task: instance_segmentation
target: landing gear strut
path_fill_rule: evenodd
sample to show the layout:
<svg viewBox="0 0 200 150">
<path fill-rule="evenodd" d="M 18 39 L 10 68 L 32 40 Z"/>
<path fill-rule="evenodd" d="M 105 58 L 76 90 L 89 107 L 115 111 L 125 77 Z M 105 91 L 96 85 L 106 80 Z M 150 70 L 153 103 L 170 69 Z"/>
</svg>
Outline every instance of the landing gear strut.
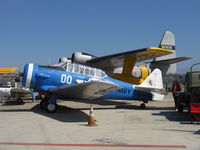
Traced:
<svg viewBox="0 0 200 150">
<path fill-rule="evenodd" d="M 56 99 L 56 95 L 51 95 L 50 97 L 46 97 L 42 100 L 41 100 L 40 104 L 40 108 L 43 110 L 44 110 L 48 113 L 52 113 L 56 112 L 57 108 Z"/>
<path fill-rule="evenodd" d="M 43 110 L 45 110 L 45 108 L 48 102 L 47 100 L 41 100 L 40 104 L 40 108 Z"/>
</svg>

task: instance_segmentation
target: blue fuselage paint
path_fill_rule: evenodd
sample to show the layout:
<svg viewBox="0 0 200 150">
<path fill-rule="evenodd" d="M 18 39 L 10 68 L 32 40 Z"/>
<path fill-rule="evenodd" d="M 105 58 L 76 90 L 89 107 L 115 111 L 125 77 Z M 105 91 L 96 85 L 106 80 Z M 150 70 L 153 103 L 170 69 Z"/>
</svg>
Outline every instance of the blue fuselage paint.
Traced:
<svg viewBox="0 0 200 150">
<path fill-rule="evenodd" d="M 94 80 L 94 77 L 89 76 L 70 72 L 64 71 L 64 70 L 52 67 L 45 67 L 34 64 L 33 71 L 31 78 L 30 88 L 31 88 L 38 92 L 43 91 L 49 92 L 48 91 L 49 89 L 54 88 L 75 84 L 77 84 L 81 82 L 89 82 L 92 80 Z M 95 78 L 95 79 L 96 80 L 100 80 L 112 83 L 121 87 L 120 89 L 112 91 L 113 92 L 108 93 L 101 97 L 99 98 L 102 99 L 119 99 L 136 100 L 140 100 L 144 101 L 153 99 L 152 98 L 152 94 L 150 93 L 138 91 L 134 89 L 134 85 L 118 80 L 106 76 L 102 78 Z M 29 64 L 26 64 L 24 68 L 23 82 L 22 82 L 24 87 L 25 86 L 27 79 L 28 70 Z"/>
</svg>

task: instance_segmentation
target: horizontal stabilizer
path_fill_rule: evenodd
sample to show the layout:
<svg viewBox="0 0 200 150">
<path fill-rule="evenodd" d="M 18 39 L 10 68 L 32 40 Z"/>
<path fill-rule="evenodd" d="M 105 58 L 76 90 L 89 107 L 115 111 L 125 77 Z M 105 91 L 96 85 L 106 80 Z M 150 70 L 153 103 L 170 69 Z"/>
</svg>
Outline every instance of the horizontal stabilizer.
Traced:
<svg viewBox="0 0 200 150">
<path fill-rule="evenodd" d="M 165 95 L 168 93 L 162 88 L 162 89 L 157 88 L 143 87 L 135 87 L 135 89 L 140 91 L 147 92 L 152 92 Z"/>
<path fill-rule="evenodd" d="M 113 91 L 122 88 L 112 83 L 110 83 L 98 80 L 99 81 L 94 81 L 77 84 L 65 86 L 57 88 L 53 88 L 49 89 L 49 92 L 59 95 L 63 97 L 67 97 L 66 96 L 71 98 L 86 99 L 96 99 L 104 95 Z"/>
<path fill-rule="evenodd" d="M 165 59 L 163 60 L 153 61 L 150 63 L 157 64 L 172 64 L 183 61 L 188 60 L 193 58 L 187 57 L 176 57 L 178 58 Z"/>
</svg>

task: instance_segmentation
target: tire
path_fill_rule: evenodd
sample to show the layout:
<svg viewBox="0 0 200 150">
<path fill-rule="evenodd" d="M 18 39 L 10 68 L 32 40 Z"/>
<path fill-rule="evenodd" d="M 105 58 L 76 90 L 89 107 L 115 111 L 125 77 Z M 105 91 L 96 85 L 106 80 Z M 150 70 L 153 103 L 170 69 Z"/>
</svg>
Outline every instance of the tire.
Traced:
<svg viewBox="0 0 200 150">
<path fill-rule="evenodd" d="M 48 113 L 52 113 L 56 112 L 57 108 L 57 104 L 50 104 L 48 103 L 45 108 L 46 112 Z"/>
<path fill-rule="evenodd" d="M 183 106 L 181 105 L 179 106 L 178 107 L 178 112 L 183 113 Z"/>
<path fill-rule="evenodd" d="M 15 101 L 19 104 L 22 104 L 23 100 L 20 98 L 19 98 Z"/>
<path fill-rule="evenodd" d="M 146 107 L 146 106 L 143 102 L 140 106 L 141 109 L 145 109 Z"/>
</svg>

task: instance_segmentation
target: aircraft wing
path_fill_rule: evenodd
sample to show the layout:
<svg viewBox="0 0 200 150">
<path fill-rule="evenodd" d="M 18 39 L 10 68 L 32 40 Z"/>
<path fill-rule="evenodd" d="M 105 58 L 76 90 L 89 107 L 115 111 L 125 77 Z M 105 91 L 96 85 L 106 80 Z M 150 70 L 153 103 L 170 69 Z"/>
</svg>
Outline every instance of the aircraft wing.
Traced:
<svg viewBox="0 0 200 150">
<path fill-rule="evenodd" d="M 49 89 L 49 92 L 56 94 L 63 97 L 66 97 L 82 99 L 96 99 L 108 93 L 114 91 L 112 90 L 116 90 L 122 88 L 112 83 L 110 83 L 98 80 L 99 81 L 94 81 L 77 84 L 71 85 L 55 88 L 53 88 Z"/>
<path fill-rule="evenodd" d="M 147 48 L 135 50 L 115 54 L 101 57 L 94 58 L 88 61 L 87 62 L 88 65 L 94 66 L 103 70 L 107 72 L 112 72 L 114 68 L 123 67 L 123 74 L 130 74 L 132 70 L 132 69 L 136 62 L 140 62 L 143 61 L 157 57 L 166 55 L 174 53 L 173 52 L 172 50 L 164 49 L 156 47 L 147 47 Z"/>
<path fill-rule="evenodd" d="M 31 92 L 29 90 L 21 88 L 12 88 L 11 91 L 12 94 L 30 94 Z"/>
<path fill-rule="evenodd" d="M 0 73 L 3 73 L 1 74 L 6 73 L 10 73 L 15 71 L 19 68 L 17 67 L 1 67 L 0 69 Z"/>
<path fill-rule="evenodd" d="M 171 64 L 183 61 L 188 60 L 193 58 L 187 57 L 179 57 L 175 58 L 169 59 L 154 61 L 150 63 L 164 64 Z"/>
</svg>

